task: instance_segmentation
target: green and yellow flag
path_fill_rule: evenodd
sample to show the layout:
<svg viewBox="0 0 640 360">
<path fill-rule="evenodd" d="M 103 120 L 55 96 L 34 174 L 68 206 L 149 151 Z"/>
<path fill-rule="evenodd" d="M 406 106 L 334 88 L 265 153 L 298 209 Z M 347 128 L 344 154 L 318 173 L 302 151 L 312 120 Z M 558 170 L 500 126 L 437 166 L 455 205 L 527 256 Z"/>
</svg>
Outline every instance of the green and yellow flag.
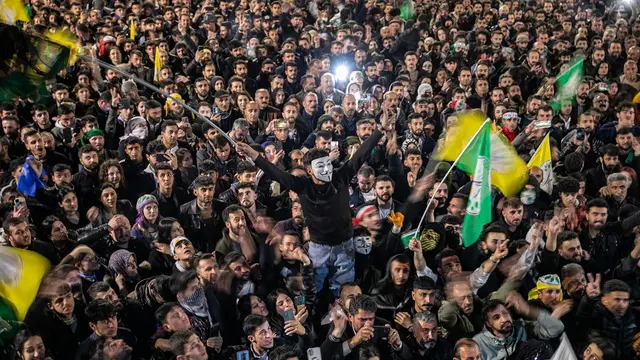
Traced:
<svg viewBox="0 0 640 360">
<path fill-rule="evenodd" d="M 0 247 L 0 298 L 13 312 L 16 319 L 22 321 L 36 296 L 42 280 L 49 270 L 51 266 L 50 262 L 43 256 L 33 251 L 18 249 L 11 247 Z"/>
<path fill-rule="evenodd" d="M 467 247 L 475 243 L 479 237 L 484 225 L 491 222 L 492 218 L 491 175 L 491 124 L 487 121 L 482 126 L 476 136 L 461 156 L 457 166 L 462 170 L 468 173 L 472 174 L 472 184 L 465 215 L 461 231 L 464 246 Z"/>
<path fill-rule="evenodd" d="M 509 197 L 518 194 L 528 179 L 528 170 L 525 162 L 520 158 L 512 144 L 506 139 L 502 133 L 490 130 L 491 148 L 491 183 L 500 189 L 504 196 Z M 478 110 L 457 113 L 459 121 L 457 125 L 447 130 L 444 143 L 435 151 L 433 158 L 437 160 L 454 162 L 461 154 L 462 150 L 471 140 L 474 135 L 480 128 L 483 124 L 486 117 L 482 112 Z M 474 167 L 462 169 L 468 173 L 473 173 Z"/>
<path fill-rule="evenodd" d="M 53 78 L 68 65 L 71 52 L 70 48 L 39 35 L 27 34 L 17 27 L 4 24 L 0 24 L 0 31 L 13 41 L 23 44 L 7 63 L 0 66 L 0 102 L 10 101 L 17 97 L 28 98 L 35 102 L 47 102 L 50 97 L 46 89 L 45 81 Z M 62 41 L 54 36 L 55 40 Z"/>
<path fill-rule="evenodd" d="M 0 0 L 0 22 L 10 25 L 12 25 L 19 21 L 30 22 L 30 17 L 27 12 L 25 5 L 22 0 Z"/>
</svg>

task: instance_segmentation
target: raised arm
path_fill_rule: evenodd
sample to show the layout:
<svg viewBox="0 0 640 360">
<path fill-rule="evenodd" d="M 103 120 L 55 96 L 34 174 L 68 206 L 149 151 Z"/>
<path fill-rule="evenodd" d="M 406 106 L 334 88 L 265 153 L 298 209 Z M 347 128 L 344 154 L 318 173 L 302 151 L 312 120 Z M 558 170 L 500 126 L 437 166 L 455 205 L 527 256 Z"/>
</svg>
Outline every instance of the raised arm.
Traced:
<svg viewBox="0 0 640 360">
<path fill-rule="evenodd" d="M 380 129 L 373 132 L 373 134 L 363 143 L 350 160 L 344 164 L 349 172 L 348 177 L 352 177 L 362 165 L 375 146 L 383 136 L 383 132 L 389 134 L 390 137 L 394 124 L 384 115 L 380 118 L 381 120 Z"/>
<path fill-rule="evenodd" d="M 300 192 L 304 185 L 304 180 L 301 178 L 293 176 L 274 165 L 263 157 L 256 151 L 248 145 L 244 143 L 237 143 L 236 148 L 237 152 L 248 157 L 255 162 L 256 166 L 263 170 L 265 174 L 275 181 L 279 182 L 283 187 L 296 192 Z"/>
</svg>

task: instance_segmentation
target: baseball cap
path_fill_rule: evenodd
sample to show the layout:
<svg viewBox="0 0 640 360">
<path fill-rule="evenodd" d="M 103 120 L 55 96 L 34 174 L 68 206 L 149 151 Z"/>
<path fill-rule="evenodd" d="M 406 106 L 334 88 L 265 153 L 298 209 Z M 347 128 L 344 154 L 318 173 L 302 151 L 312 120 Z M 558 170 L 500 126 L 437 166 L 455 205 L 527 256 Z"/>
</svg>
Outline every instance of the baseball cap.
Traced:
<svg viewBox="0 0 640 360">
<path fill-rule="evenodd" d="M 230 96 L 228 92 L 229 91 L 223 90 L 219 90 L 214 93 L 214 99 L 226 97 L 228 97 Z"/>
<path fill-rule="evenodd" d="M 184 242 L 191 244 L 190 240 L 183 236 L 179 236 L 171 240 L 170 247 L 170 249 L 171 255 L 175 255 L 175 248 L 180 244 Z"/>
</svg>

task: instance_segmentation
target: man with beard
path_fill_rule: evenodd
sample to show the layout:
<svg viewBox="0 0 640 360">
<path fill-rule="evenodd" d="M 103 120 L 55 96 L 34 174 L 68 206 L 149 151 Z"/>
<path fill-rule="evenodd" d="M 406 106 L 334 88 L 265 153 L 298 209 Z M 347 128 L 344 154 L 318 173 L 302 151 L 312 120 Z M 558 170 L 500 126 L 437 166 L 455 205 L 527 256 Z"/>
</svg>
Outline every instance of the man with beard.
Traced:
<svg viewBox="0 0 640 360">
<path fill-rule="evenodd" d="M 577 151 L 582 153 L 585 157 L 585 168 L 592 168 L 596 165 L 596 161 L 598 158 L 598 152 L 604 143 L 595 136 L 595 131 L 596 125 L 593 113 L 587 111 L 578 116 L 578 121 L 577 128 L 570 131 L 565 135 L 561 141 L 561 149 L 560 157 L 562 158 L 567 154 Z M 578 139 L 577 137 L 578 129 L 582 129 L 585 134 L 585 139 Z"/>
<path fill-rule="evenodd" d="M 547 70 L 545 68 L 540 62 L 540 53 L 535 50 L 530 50 L 524 62 L 520 65 L 511 68 L 510 72 L 514 79 L 514 84 L 521 84 L 525 91 L 524 97 L 526 98 L 530 95 L 529 91 L 534 91 L 530 89 L 538 89 L 541 83 L 541 79 L 547 74 Z M 522 96 L 519 96 L 519 99 L 512 98 L 513 101 L 518 102 L 522 100 Z"/>
<path fill-rule="evenodd" d="M 591 338 L 595 336 L 610 340 L 615 345 L 616 359 L 633 359 L 635 354 L 633 348 L 634 336 L 637 331 L 637 320 L 640 315 L 635 309 L 629 307 L 631 288 L 623 281 L 616 279 L 606 281 L 601 291 L 600 285 L 601 277 L 598 273 L 595 278 L 589 273 L 586 293 L 581 302 L 577 312 L 578 322 L 578 327 L 583 329 L 582 333 Z"/>
<path fill-rule="evenodd" d="M 194 257 L 192 261 L 193 267 L 195 269 L 201 284 L 204 286 L 209 285 L 214 285 L 221 271 L 216 258 L 214 254 L 204 253 L 206 254 L 200 254 Z"/>
<path fill-rule="evenodd" d="M 447 339 L 452 342 L 464 337 L 472 336 L 480 331 L 482 327 L 482 321 L 479 313 L 483 303 L 480 297 L 475 295 L 494 271 L 499 263 L 508 253 L 507 243 L 505 242 L 498 246 L 497 250 L 472 273 L 468 279 L 461 278 L 462 266 L 456 252 L 451 249 L 445 249 L 436 256 L 439 276 L 438 280 L 444 282 L 446 286 L 446 300 L 438 311 L 438 318 L 447 333 Z M 504 299 L 508 292 L 517 288 L 518 284 L 515 280 L 516 273 L 508 279 L 502 282 L 500 287 L 495 292 L 487 291 L 489 299 Z"/>
<path fill-rule="evenodd" d="M 439 289 L 437 289 L 435 281 L 429 277 L 425 276 L 420 276 L 415 279 L 413 283 L 413 289 L 411 295 L 413 303 L 409 309 L 402 309 L 407 311 L 397 312 L 395 315 L 394 320 L 396 324 L 401 325 L 398 328 L 403 338 L 411 335 L 405 332 L 415 330 L 415 323 L 411 320 L 415 321 L 418 314 L 423 313 L 428 313 L 437 314 L 441 303 L 441 293 Z"/>
<path fill-rule="evenodd" d="M 404 139 L 401 146 L 403 154 L 409 146 L 415 146 L 424 155 L 429 155 L 435 147 L 435 142 L 432 138 L 424 136 L 424 119 L 421 113 L 413 113 L 408 118 L 408 129 L 406 130 Z"/>
<path fill-rule="evenodd" d="M 446 360 L 451 359 L 453 355 L 450 343 L 438 336 L 438 321 L 436 315 L 427 311 L 415 314 L 412 324 L 412 334 L 411 339 L 412 359 L 424 360 L 428 359 L 439 360 Z"/>
<path fill-rule="evenodd" d="M 268 245 L 272 245 L 278 242 L 280 237 L 284 235 L 287 232 L 296 232 L 299 236 L 299 238 L 303 238 L 307 235 L 304 234 L 305 230 L 305 222 L 301 204 L 295 193 L 290 192 L 287 201 L 290 201 L 290 209 L 287 209 L 288 205 L 283 201 L 282 207 L 276 211 L 276 219 L 279 212 L 283 215 L 280 219 L 290 215 L 290 217 L 284 220 L 278 221 L 273 228 L 266 241 Z"/>
<path fill-rule="evenodd" d="M 269 124 L 271 121 L 280 117 L 280 111 L 276 108 L 270 105 L 270 95 L 268 90 L 264 88 L 260 88 L 255 93 L 255 100 L 259 107 L 259 119 L 263 121 L 265 124 Z"/>
<path fill-rule="evenodd" d="M 357 187 L 352 193 L 350 197 L 350 205 L 352 208 L 356 208 L 365 203 L 375 200 L 375 191 L 374 189 L 375 173 L 374 169 L 368 166 L 364 166 L 358 171 L 357 178 Z"/>
<path fill-rule="evenodd" d="M 600 121 L 601 125 L 596 132 L 596 136 L 605 143 L 613 143 L 618 132 L 625 128 L 629 128 L 635 131 L 639 128 L 635 124 L 635 116 L 636 112 L 635 105 L 629 102 L 623 102 L 616 108 L 616 117 L 617 121 L 606 121 L 607 119 L 602 119 L 605 121 Z"/>
<path fill-rule="evenodd" d="M 520 239 L 524 239 L 529 229 L 528 222 L 529 221 L 523 220 L 524 214 L 524 207 L 520 199 L 516 197 L 507 198 L 503 203 L 502 218 L 496 222 L 498 224 L 506 229 L 507 231 L 506 235 L 507 239 L 511 239 L 515 240 Z"/>
<path fill-rule="evenodd" d="M 561 321 L 553 317 L 546 311 L 530 305 L 517 293 L 512 292 L 505 302 L 498 300 L 489 300 L 482 309 L 482 317 L 485 324 L 484 330 L 472 338 L 480 348 L 483 359 L 504 360 L 516 352 L 519 345 L 532 338 L 544 341 L 552 340 L 563 333 L 564 327 Z M 526 326 L 525 320 L 520 319 L 514 321 L 511 314 L 506 306 L 512 307 L 521 317 L 535 322 L 535 327 Z"/>
<path fill-rule="evenodd" d="M 300 85 L 302 88 L 300 92 L 299 92 L 295 95 L 298 100 L 300 104 L 304 99 L 305 94 L 309 92 L 314 91 L 316 88 L 316 83 L 315 79 L 313 75 L 308 73 L 308 74 L 303 75 L 300 80 Z"/>
<path fill-rule="evenodd" d="M 640 212 L 637 212 L 622 221 L 615 221 L 607 222 L 609 210 L 606 201 L 602 199 L 595 199 L 590 201 L 586 205 L 586 219 L 588 223 L 579 236 L 582 247 L 590 256 L 595 266 L 594 272 L 599 273 L 606 274 L 614 269 L 618 262 L 630 250 L 625 246 L 621 239 L 623 235 L 627 233 L 640 224 Z"/>
<path fill-rule="evenodd" d="M 353 94 L 348 94 L 343 97 L 341 105 L 344 115 L 341 124 L 345 130 L 343 135 L 347 136 L 351 136 L 356 135 L 356 125 L 361 118 L 361 114 L 357 111 L 358 105 L 357 100 Z"/>
<path fill-rule="evenodd" d="M 222 219 L 226 225 L 223 231 L 221 240 L 217 244 L 215 250 L 217 257 L 223 257 L 234 251 L 240 251 L 249 263 L 257 263 L 260 259 L 259 243 L 254 235 L 247 226 L 245 212 L 241 206 L 235 204 L 227 206 L 222 213 Z"/>
<path fill-rule="evenodd" d="M 184 229 L 187 237 L 194 240 L 196 249 L 205 252 L 212 252 L 215 248 L 216 244 L 220 238 L 224 223 L 221 217 L 222 211 L 226 208 L 226 204 L 214 198 L 215 194 L 215 184 L 211 177 L 200 175 L 193 181 L 192 186 L 195 199 L 182 205 L 180 209 L 180 222 Z"/>
<path fill-rule="evenodd" d="M 255 184 L 252 182 L 242 182 L 237 184 L 236 189 L 236 193 L 238 204 L 243 208 L 245 212 L 248 216 L 251 223 L 253 223 L 261 217 L 265 216 L 268 208 L 257 201 L 257 195 L 255 189 L 254 190 Z"/>
<path fill-rule="evenodd" d="M 95 127 L 87 131 L 82 138 L 82 142 L 91 146 L 98 154 L 99 162 L 103 162 L 110 159 L 118 159 L 118 152 L 114 150 L 105 149 L 105 143 L 104 132 L 97 128 L 97 123 Z"/>
<path fill-rule="evenodd" d="M 395 188 L 395 184 L 392 178 L 387 175 L 380 175 L 375 178 L 374 187 L 375 195 L 375 199 L 365 204 L 369 205 L 373 205 L 378 209 L 379 215 L 381 220 L 386 220 L 392 212 L 400 210 L 402 204 L 393 198 Z"/>
<path fill-rule="evenodd" d="M 601 189 L 600 190 L 600 195 L 607 202 L 609 210 L 609 217 L 612 219 L 619 219 L 620 211 L 622 207 L 629 204 L 637 207 L 637 203 L 633 197 L 628 197 L 628 191 L 630 182 L 627 176 L 623 173 L 612 173 L 607 178 L 607 186 Z"/>
<path fill-rule="evenodd" d="M 15 157 L 23 156 L 26 152 L 24 145 L 19 139 L 20 131 L 20 124 L 18 118 L 14 116 L 7 116 L 2 119 L 2 128 L 4 132 L 4 137 L 3 137 L 6 141 L 8 148 L 7 152 Z M 41 112 L 46 114 L 46 111 Z"/>
<path fill-rule="evenodd" d="M 633 166 L 636 159 L 636 151 L 632 148 L 635 142 L 637 149 L 639 145 L 637 141 L 634 141 L 633 132 L 633 128 L 623 128 L 616 132 L 615 143 L 618 149 L 619 153 L 619 157 L 623 163 Z M 630 158 L 631 150 L 634 150 L 634 153 Z M 640 154 L 640 152 L 637 153 Z"/>
<path fill-rule="evenodd" d="M 82 205 L 82 209 L 88 209 L 92 206 L 96 205 L 97 199 L 95 194 L 100 184 L 99 173 L 99 159 L 97 151 L 89 145 L 85 145 L 78 150 L 79 161 L 82 166 L 80 170 L 73 177 L 73 185 L 78 198 L 83 200 Z"/>
<path fill-rule="evenodd" d="M 405 360 L 411 359 L 411 348 L 403 343 L 397 331 L 388 325 L 389 330 L 387 338 L 376 336 L 375 328 L 377 304 L 369 295 L 355 295 L 349 303 L 348 316 L 340 311 L 335 312 L 329 333 L 321 346 L 322 358 L 331 359 L 337 354 L 344 359 L 358 359 L 358 350 L 367 345 L 375 345 L 379 351 L 381 359 L 388 359 L 397 358 Z"/>
<path fill-rule="evenodd" d="M 305 94 L 302 104 L 302 110 L 298 116 L 295 123 L 296 124 L 295 128 L 299 136 L 300 141 L 304 141 L 316 128 L 318 118 L 320 114 L 318 110 L 319 102 L 318 95 L 312 91 Z M 285 106 L 284 117 L 287 118 L 286 111 L 287 103 Z"/>
<path fill-rule="evenodd" d="M 619 151 L 615 145 L 611 144 L 608 144 L 599 150 L 602 155 L 599 157 L 600 163 L 594 168 L 590 168 L 586 173 L 586 195 L 596 198 L 601 188 L 607 186 L 607 177 L 612 174 L 619 171 L 620 166 Z"/>
<path fill-rule="evenodd" d="M 238 251 L 232 251 L 224 257 L 223 262 L 228 272 L 222 274 L 218 280 L 221 288 L 226 290 L 237 299 L 245 295 L 256 293 L 257 283 L 252 276 L 251 272 L 251 268 L 243 254 Z M 228 290 L 224 288 L 228 286 Z"/>
<path fill-rule="evenodd" d="M 315 304 L 315 292 L 307 290 L 313 289 L 314 285 L 314 279 L 312 263 L 301 244 L 301 241 L 296 232 L 286 232 L 280 239 L 278 246 L 278 250 L 281 255 L 281 259 L 274 269 L 269 271 L 270 274 L 276 275 L 270 288 L 287 288 L 288 279 L 297 276 L 301 276 L 303 286 L 302 293 L 306 298 L 306 304 Z"/>
<path fill-rule="evenodd" d="M 554 218 L 549 222 L 544 249 L 541 254 L 541 261 L 536 268 L 540 274 L 558 274 L 565 265 L 572 263 L 579 264 L 582 268 L 586 269 L 590 272 L 595 269 L 589 253 L 583 249 L 579 239 L 579 235 L 572 231 L 562 231 L 563 223 L 559 218 Z"/>
<path fill-rule="evenodd" d="M 212 103 L 214 100 L 210 90 L 210 85 L 209 81 L 202 77 L 195 79 L 193 90 L 193 95 L 189 101 L 188 105 L 195 108 L 197 104 L 201 102 Z"/>
<path fill-rule="evenodd" d="M 536 287 L 531 290 L 528 295 L 528 300 L 531 305 L 535 305 L 542 309 L 547 310 L 551 315 L 557 319 L 562 319 L 565 324 L 566 322 L 565 316 L 570 313 L 575 304 L 572 299 L 563 300 L 561 285 L 559 276 L 555 274 L 548 274 L 539 277 L 536 283 Z"/>
</svg>

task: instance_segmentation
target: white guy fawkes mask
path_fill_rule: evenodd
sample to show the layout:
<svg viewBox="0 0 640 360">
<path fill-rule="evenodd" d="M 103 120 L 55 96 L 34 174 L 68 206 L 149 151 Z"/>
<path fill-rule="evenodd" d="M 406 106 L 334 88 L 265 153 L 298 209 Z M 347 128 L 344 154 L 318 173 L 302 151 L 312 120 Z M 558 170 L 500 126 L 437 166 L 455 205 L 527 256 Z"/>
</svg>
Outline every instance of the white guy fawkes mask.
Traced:
<svg viewBox="0 0 640 360">
<path fill-rule="evenodd" d="M 333 173 L 333 166 L 330 157 L 326 156 L 313 160 L 311 163 L 312 172 L 315 177 L 319 180 L 326 182 L 331 182 Z"/>
</svg>

